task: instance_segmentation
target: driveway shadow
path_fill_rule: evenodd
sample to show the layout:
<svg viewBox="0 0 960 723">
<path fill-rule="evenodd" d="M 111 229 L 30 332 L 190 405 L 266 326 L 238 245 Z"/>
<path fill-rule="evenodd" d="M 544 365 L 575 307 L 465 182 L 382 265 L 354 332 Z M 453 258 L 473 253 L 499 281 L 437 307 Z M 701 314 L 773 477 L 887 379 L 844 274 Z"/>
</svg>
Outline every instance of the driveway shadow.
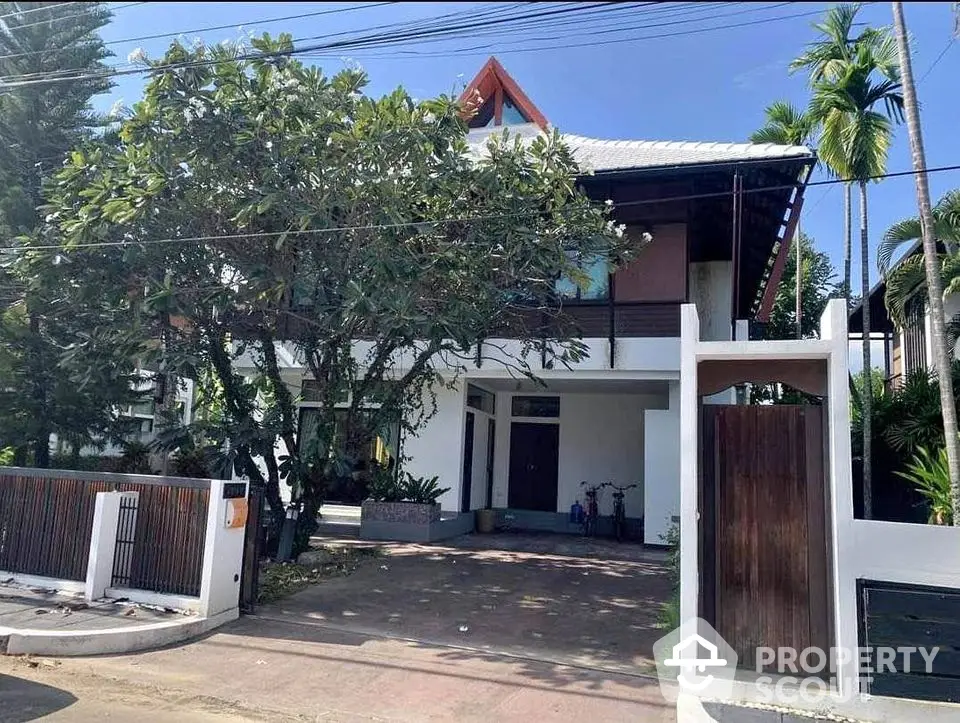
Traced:
<svg viewBox="0 0 960 723">
<path fill-rule="evenodd" d="M 68 707 L 77 701 L 75 696 L 64 690 L 40 683 L 10 675 L 0 674 L 0 723 L 23 723 L 41 718 Z"/>
<path fill-rule="evenodd" d="M 433 545 L 386 545 L 383 557 L 370 561 L 350 576 L 331 580 L 259 610 L 257 617 L 234 629 L 238 634 L 361 645 L 366 636 L 391 638 L 432 649 L 449 662 L 510 657 L 514 671 L 526 678 L 554 686 L 601 687 L 604 678 L 633 679 L 637 685 L 648 685 L 656 670 L 651 646 L 665 632 L 658 627 L 659 614 L 671 591 L 669 575 L 658 554 L 624 546 L 616 556 L 584 557 L 598 551 L 556 546 L 566 554 L 552 554 L 541 540 L 535 552 L 513 549 L 473 549 L 473 544 Z"/>
</svg>

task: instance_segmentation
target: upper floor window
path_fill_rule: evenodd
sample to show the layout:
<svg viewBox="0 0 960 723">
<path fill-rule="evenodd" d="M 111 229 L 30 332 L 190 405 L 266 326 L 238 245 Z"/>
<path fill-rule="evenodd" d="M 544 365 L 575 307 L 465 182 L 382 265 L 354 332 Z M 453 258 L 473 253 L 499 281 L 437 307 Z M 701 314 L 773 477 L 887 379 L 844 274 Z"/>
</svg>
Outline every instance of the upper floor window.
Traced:
<svg viewBox="0 0 960 723">
<path fill-rule="evenodd" d="M 609 276 L 610 270 L 608 260 L 603 256 L 594 254 L 590 255 L 579 256 L 575 262 L 583 276 L 579 283 L 566 276 L 562 276 L 555 282 L 555 290 L 560 297 L 565 299 L 588 300 L 605 300 L 609 298 Z"/>
</svg>

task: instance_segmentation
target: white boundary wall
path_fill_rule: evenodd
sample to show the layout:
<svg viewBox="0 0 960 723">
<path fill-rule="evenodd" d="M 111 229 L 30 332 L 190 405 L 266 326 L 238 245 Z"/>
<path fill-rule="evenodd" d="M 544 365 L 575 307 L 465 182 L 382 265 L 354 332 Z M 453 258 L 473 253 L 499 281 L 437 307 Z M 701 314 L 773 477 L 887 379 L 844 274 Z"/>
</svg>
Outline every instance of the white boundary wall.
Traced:
<svg viewBox="0 0 960 723">
<path fill-rule="evenodd" d="M 834 636 L 831 645 L 852 651 L 859 647 L 858 579 L 960 589 L 960 528 L 854 519 L 849 403 L 847 318 L 843 300 L 830 301 L 821 319 L 821 340 L 750 342 L 700 342 L 696 307 L 687 304 L 682 310 L 681 373 L 681 620 L 687 620 L 698 615 L 698 486 L 699 444 L 697 363 L 704 360 L 825 359 L 827 363 L 827 415 L 828 464 L 827 473 L 830 517 L 828 521 Z M 837 688 L 807 709 L 840 714 L 869 714 L 883 720 L 902 719 L 903 711 L 912 711 L 917 717 L 947 711 L 955 717 L 956 707 L 862 695 L 856 660 L 838 664 Z M 731 702 L 759 702 L 755 686 L 741 681 L 735 688 Z"/>
</svg>

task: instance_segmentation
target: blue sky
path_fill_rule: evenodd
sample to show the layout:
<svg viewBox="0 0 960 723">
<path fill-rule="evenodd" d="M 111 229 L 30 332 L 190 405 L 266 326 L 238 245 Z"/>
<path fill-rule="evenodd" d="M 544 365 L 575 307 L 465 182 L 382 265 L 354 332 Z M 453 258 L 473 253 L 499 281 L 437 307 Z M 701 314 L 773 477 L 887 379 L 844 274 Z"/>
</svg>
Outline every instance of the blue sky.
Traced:
<svg viewBox="0 0 960 723">
<path fill-rule="evenodd" d="M 597 137 L 655 140 L 743 141 L 762 122 L 764 106 L 779 98 L 805 105 L 808 96 L 803 77 L 789 75 L 787 65 L 815 35 L 811 25 L 818 17 L 795 17 L 743 27 L 669 37 L 638 37 L 821 11 L 830 3 L 784 3 L 762 9 L 741 2 L 697 10 L 659 5 L 635 9 L 624 23 L 650 24 L 701 18 L 699 22 L 600 36 L 584 36 L 586 23 L 566 25 L 560 30 L 468 38 L 414 46 L 346 52 L 309 60 L 332 74 L 348 63 L 358 63 L 371 75 L 370 93 L 380 95 L 401 84 L 417 98 L 455 91 L 472 78 L 488 56 L 494 53 L 555 127 L 567 132 Z M 355 7 L 358 3 L 153 3 L 119 8 L 103 35 L 107 41 L 227 24 L 228 29 L 184 35 L 188 41 L 200 36 L 209 43 L 236 39 L 246 32 L 290 32 L 297 38 L 361 31 L 376 25 L 432 18 L 447 13 L 489 9 L 489 3 L 396 3 L 277 23 L 261 23 L 252 21 L 324 10 Z M 960 42 L 950 44 L 955 24 L 949 3 L 906 3 L 906 19 L 914 40 L 914 68 L 917 78 L 929 167 L 960 164 L 957 136 L 960 95 L 956 88 Z M 842 195 L 840 185 L 810 188 L 804 211 L 803 227 L 830 256 L 839 270 L 842 264 Z M 892 222 L 916 213 L 914 179 L 909 176 L 870 185 L 869 215 L 873 245 Z M 130 106 L 142 93 L 141 76 L 121 77 L 112 93 L 97 104 L 106 109 L 119 97 Z M 126 63 L 129 52 L 140 46 L 152 57 L 161 56 L 170 39 L 114 43 L 115 63 Z M 905 127 L 898 129 L 887 168 L 892 172 L 912 167 Z M 866 5 L 860 19 L 872 25 L 892 24 L 889 2 Z M 960 184 L 960 170 L 930 175 L 933 198 Z M 535 42 L 532 37 L 566 35 L 558 40 Z M 854 279 L 859 279 L 859 266 L 854 259 Z M 554 46 L 549 49 L 528 50 L 539 45 Z"/>
</svg>

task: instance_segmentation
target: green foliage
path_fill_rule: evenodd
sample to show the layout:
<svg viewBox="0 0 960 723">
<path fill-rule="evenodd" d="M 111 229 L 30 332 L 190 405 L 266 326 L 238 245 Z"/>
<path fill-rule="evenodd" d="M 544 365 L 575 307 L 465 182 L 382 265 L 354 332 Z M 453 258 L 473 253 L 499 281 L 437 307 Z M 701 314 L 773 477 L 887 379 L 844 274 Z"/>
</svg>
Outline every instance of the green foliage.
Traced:
<svg viewBox="0 0 960 723">
<path fill-rule="evenodd" d="M 67 301 L 59 259 L 52 256 L 38 263 L 27 250 L 0 254 L 0 403 L 5 411 L 0 421 L 0 444 L 16 448 L 19 461 L 47 467 L 51 434 L 73 449 L 100 444 L 123 433 L 115 409 L 131 402 L 135 350 L 115 338 L 101 310 L 95 306 L 79 308 Z M 8 84 L 0 98 L 0 233 L 4 246 L 57 243 L 61 238 L 40 210 L 43 183 L 62 166 L 63 159 L 72 148 L 97 134 L 104 121 L 92 111 L 90 99 L 111 87 L 102 61 L 110 56 L 96 32 L 110 20 L 110 11 L 104 3 L 4 3 L 0 3 L 0 74 L 7 78 L 47 76 L 53 68 L 72 68 L 80 78 L 58 83 Z"/>
<path fill-rule="evenodd" d="M 836 273 L 828 254 L 817 249 L 815 241 L 806 234 L 800 233 L 798 240 L 801 250 L 801 333 L 803 338 L 818 338 L 820 319 L 828 301 L 839 292 L 835 281 Z M 781 282 L 778 288 L 770 318 L 764 333 L 764 339 L 796 339 L 796 254 L 792 249 L 785 264 Z"/>
<path fill-rule="evenodd" d="M 416 102 L 401 88 L 379 99 L 365 95 L 366 75 L 351 69 L 329 76 L 292 58 L 245 59 L 237 46 L 187 47 L 175 42 L 162 61 L 199 64 L 183 70 L 155 69 L 143 97 L 115 135 L 76 150 L 48 189 L 49 212 L 66 243 L 56 254 L 37 253 L 38 258 L 58 258 L 75 306 L 106 309 L 144 339 L 166 331 L 163 361 L 179 377 L 215 374 L 221 395 L 218 413 L 205 421 L 204 435 L 224 448 L 232 465 L 266 487 L 271 507 L 279 508 L 279 479 L 287 480 L 309 526 L 328 482 L 359 461 L 372 434 L 389 422 L 414 432 L 434 413 L 434 389 L 448 383 L 439 370 L 474 363 L 476 342 L 511 328 L 522 343 L 519 355 L 505 359 L 518 373 L 533 376 L 524 355 L 536 345 L 546 344 L 556 365 L 581 359 L 587 349 L 568 327 L 545 340 L 528 326 L 530 305 L 552 315 L 560 308 L 554 290 L 556 277 L 578 273 L 570 259 L 599 253 L 616 263 L 629 258 L 639 242 L 626 236 L 579 189 L 574 158 L 557 133 L 526 141 L 508 135 L 492 137 L 480 159 L 470 148 L 459 106 L 448 96 Z M 317 421 L 305 438 L 297 426 L 295 399 L 277 359 L 281 345 L 302 360 L 316 384 Z M 291 37 L 254 39 L 256 50 L 282 53 L 293 48 Z M 123 246 L 83 247 L 91 242 L 122 240 Z M 281 457 L 273 451 L 278 435 L 287 449 Z M 358 356 L 355 339 L 369 340 Z M 380 405 L 366 403 L 376 390 Z M 152 243 L 173 237 L 190 241 Z"/>
<path fill-rule="evenodd" d="M 404 490 L 401 482 L 394 471 L 385 468 L 379 465 L 374 465 L 374 467 L 368 488 L 368 494 L 369 498 L 376 501 L 391 502 L 400 502 L 403 498 Z"/>
<path fill-rule="evenodd" d="M 679 525 L 672 523 L 665 535 L 660 536 L 668 548 L 666 564 L 671 582 L 671 596 L 668 602 L 663 603 L 658 620 L 659 627 L 669 630 L 673 630 L 681 625 L 680 616 L 680 538 Z"/>
<path fill-rule="evenodd" d="M 423 504 L 436 504 L 441 496 L 450 490 L 450 488 L 439 488 L 439 478 L 435 476 L 430 478 L 422 477 L 415 477 L 409 473 L 405 473 L 405 479 L 402 485 L 402 495 L 404 501 Z"/>
<path fill-rule="evenodd" d="M 920 219 L 916 217 L 897 222 L 887 230 L 878 249 L 878 265 L 886 280 L 885 304 L 892 319 L 899 325 L 905 324 L 907 303 L 919 295 L 923 300 L 927 297 L 925 265 L 923 253 L 918 253 L 904 258 L 897 264 L 892 263 L 894 254 L 906 246 L 919 242 L 921 235 Z M 940 268 L 945 297 L 960 291 L 960 216 L 960 189 L 945 194 L 932 209 L 934 221 L 934 236 L 942 251 L 939 256 Z"/>
<path fill-rule="evenodd" d="M 905 471 L 897 471 L 897 475 L 912 483 L 920 493 L 928 500 L 930 512 L 928 523 L 942 525 L 953 525 L 953 509 L 950 485 L 949 466 L 945 447 L 934 453 L 924 447 L 920 447 L 907 466 Z"/>
<path fill-rule="evenodd" d="M 752 134 L 749 139 L 753 143 L 769 143 L 781 145 L 805 145 L 813 140 L 816 130 L 816 123 L 814 118 L 806 112 L 785 101 L 776 101 L 765 109 L 765 125 Z"/>
<path fill-rule="evenodd" d="M 386 502 L 407 502 L 423 504 L 436 504 L 441 496 L 451 488 L 440 488 L 438 477 L 415 477 L 409 473 L 403 473 L 399 476 L 379 467 L 371 479 L 369 490 L 370 499 Z"/>
<path fill-rule="evenodd" d="M 801 245 L 801 331 L 803 338 L 818 338 L 820 319 L 828 301 L 840 292 L 834 279 L 836 274 L 828 254 L 817 249 L 814 240 L 801 232 L 798 241 Z M 769 321 L 763 332 L 763 339 L 796 339 L 796 254 L 791 250 L 784 267 L 783 277 L 777 291 Z M 751 385 L 751 403 L 769 402 L 790 404 L 808 401 L 808 395 L 780 384 Z"/>
</svg>

